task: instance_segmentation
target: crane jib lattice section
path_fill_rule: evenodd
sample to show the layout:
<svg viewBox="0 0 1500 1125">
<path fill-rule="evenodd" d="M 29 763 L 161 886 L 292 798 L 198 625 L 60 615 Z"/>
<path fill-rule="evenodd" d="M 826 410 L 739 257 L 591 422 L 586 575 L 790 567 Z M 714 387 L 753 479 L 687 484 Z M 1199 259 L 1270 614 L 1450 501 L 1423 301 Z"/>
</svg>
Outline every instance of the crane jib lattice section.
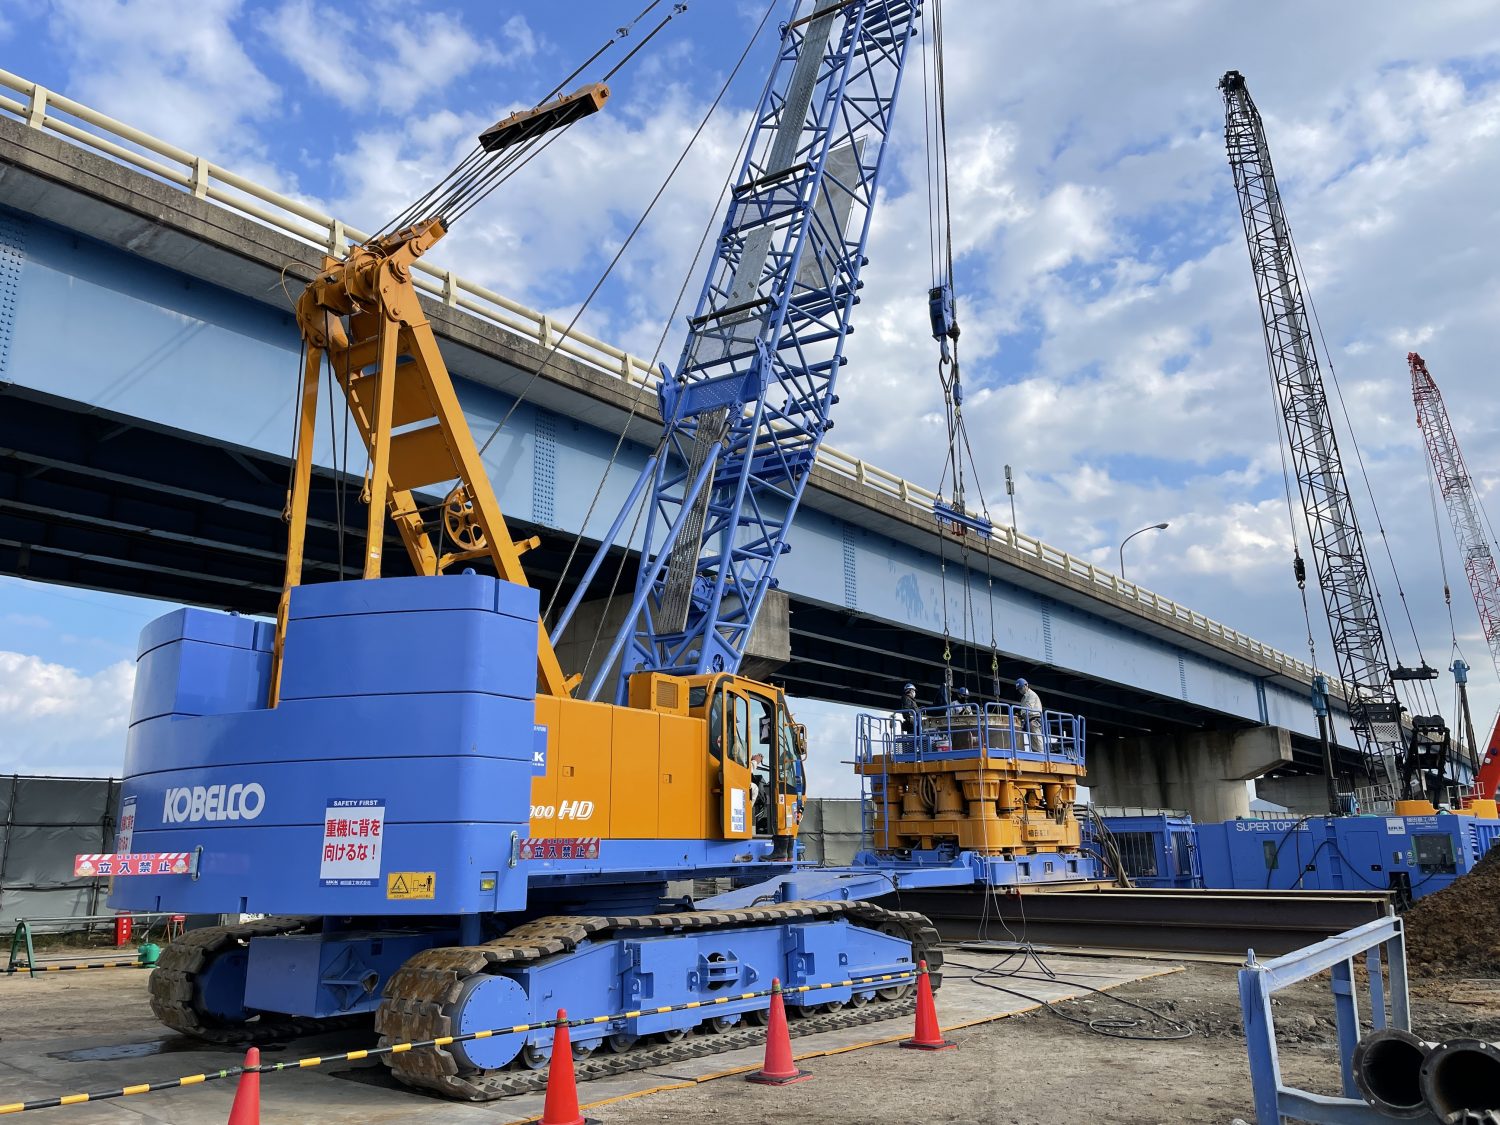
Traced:
<svg viewBox="0 0 1500 1125">
<path fill-rule="evenodd" d="M 215 163 L 9 71 L 0 69 L 0 114 L 46 136 L 129 169 L 321 251 L 340 255 L 369 235 L 302 200 L 286 196 Z M 1098 598 L 1117 602 L 1133 611 L 1307 684 L 1315 672 L 1309 663 L 1036 537 L 1011 527 L 999 529 L 987 546 L 1000 556 L 1082 587 Z M 615 377 L 640 392 L 655 386 L 660 375 L 647 361 L 576 328 L 564 333 L 549 316 L 446 269 L 421 259 L 415 265 L 414 284 L 425 297 L 482 320 L 522 340 L 534 342 L 588 368 Z M 817 449 L 816 465 L 879 501 L 896 504 L 929 519 L 937 493 L 823 442 Z"/>
<path fill-rule="evenodd" d="M 1364 546 L 1347 484 L 1312 337 L 1289 226 L 1286 221 L 1261 118 L 1238 72 L 1229 72 L 1221 83 L 1226 111 L 1226 143 L 1239 201 L 1262 317 L 1267 355 L 1284 421 L 1338 667 L 1349 699 L 1355 734 L 1370 765 L 1381 764 L 1389 781 L 1402 744 L 1400 713 Z"/>
</svg>

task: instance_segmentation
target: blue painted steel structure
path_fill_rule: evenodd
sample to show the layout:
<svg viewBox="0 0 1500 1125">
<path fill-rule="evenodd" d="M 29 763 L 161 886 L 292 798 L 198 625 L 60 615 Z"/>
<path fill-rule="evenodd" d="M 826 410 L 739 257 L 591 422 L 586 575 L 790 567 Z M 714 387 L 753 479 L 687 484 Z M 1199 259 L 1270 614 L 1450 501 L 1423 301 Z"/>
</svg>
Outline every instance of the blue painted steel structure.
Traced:
<svg viewBox="0 0 1500 1125">
<path fill-rule="evenodd" d="M 623 628 L 587 697 L 597 698 L 616 655 L 626 650 L 615 701 L 627 702 L 629 674 L 640 670 L 688 674 L 737 670 L 748 636 L 781 555 L 790 549 L 787 534 L 826 432 L 854 306 L 889 127 L 921 5 L 910 0 L 882 0 L 812 10 L 784 28 L 778 60 L 761 104 L 676 373 L 659 384 L 664 443 L 647 467 L 651 481 L 636 591 Z M 626 526 L 622 517 L 600 548 L 601 559 Z"/>
<path fill-rule="evenodd" d="M 1419 816 L 1310 817 L 1295 821 L 1243 820 L 1197 826 L 1198 851 L 1205 886 L 1215 888 L 1341 890 L 1395 890 L 1399 896 L 1415 899 L 1439 891 L 1470 870 L 1500 838 L 1500 822 L 1462 814 L 1439 814 Z"/>
<path fill-rule="evenodd" d="M 1375 1125 L 1392 1119 L 1360 1100 L 1353 1069 L 1354 1050 L 1361 1034 L 1362 1017 L 1374 1029 L 1391 1028 L 1410 1031 L 1410 1017 L 1404 939 L 1401 920 L 1393 917 L 1378 920 L 1274 960 L 1258 962 L 1252 949 L 1239 976 L 1239 988 L 1253 1090 L 1257 1125 L 1279 1125 L 1288 1120 L 1343 1125 Z M 1330 972 L 1330 991 L 1336 1015 L 1342 1096 L 1313 1093 L 1283 1083 L 1275 1034 L 1273 993 L 1324 972 Z M 1361 957 L 1368 971 L 1368 1013 L 1362 1013 L 1354 969 Z M 1389 983 L 1382 971 L 1382 961 L 1388 970 Z"/>
</svg>

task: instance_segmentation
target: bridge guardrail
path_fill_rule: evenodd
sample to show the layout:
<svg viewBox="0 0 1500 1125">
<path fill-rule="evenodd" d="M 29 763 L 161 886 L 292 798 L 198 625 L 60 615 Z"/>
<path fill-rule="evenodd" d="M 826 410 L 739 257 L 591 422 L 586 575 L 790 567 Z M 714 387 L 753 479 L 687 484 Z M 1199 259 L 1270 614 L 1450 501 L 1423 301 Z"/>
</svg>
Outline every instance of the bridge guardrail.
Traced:
<svg viewBox="0 0 1500 1125">
<path fill-rule="evenodd" d="M 13 90 L 19 99 L 0 94 L 0 110 L 39 130 L 48 132 L 134 168 L 208 202 L 218 204 L 326 252 L 337 253 L 369 236 L 303 201 L 273 191 L 216 164 L 0 68 L 0 89 Z M 442 268 L 418 260 L 416 287 L 436 300 L 479 317 L 522 338 L 642 388 L 653 386 L 660 376 L 646 361 L 577 329 L 566 331 L 548 316 Z M 997 526 L 994 540 L 1006 554 L 1088 584 L 1095 592 L 1150 611 L 1295 678 L 1311 681 L 1313 666 L 1010 526 Z M 881 495 L 930 514 L 939 494 L 825 444 L 818 453 L 818 465 Z"/>
</svg>

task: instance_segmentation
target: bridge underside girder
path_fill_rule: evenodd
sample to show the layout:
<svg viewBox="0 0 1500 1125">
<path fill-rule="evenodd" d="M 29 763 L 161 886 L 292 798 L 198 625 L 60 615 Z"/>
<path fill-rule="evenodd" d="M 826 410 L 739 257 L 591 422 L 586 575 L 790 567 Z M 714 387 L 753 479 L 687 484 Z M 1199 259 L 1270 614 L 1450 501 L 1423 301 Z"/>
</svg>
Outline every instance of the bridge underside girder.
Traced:
<svg viewBox="0 0 1500 1125">
<path fill-rule="evenodd" d="M 281 583 L 286 530 L 282 515 L 290 461 L 244 450 L 13 386 L 0 391 L 0 570 L 3 574 L 103 591 L 259 614 L 273 614 Z M 916 682 L 924 699 L 936 699 L 943 675 L 943 638 L 852 611 L 793 598 L 790 663 L 772 676 L 795 695 L 874 709 L 892 708 L 905 681 Z M 1048 705 L 1085 714 L 1094 737 L 1133 737 L 1157 732 L 1174 735 L 1246 725 L 1240 721 L 1184 701 L 1000 655 L 999 672 L 1002 685 L 1023 674 L 1039 683 Z M 342 556 L 344 577 L 357 577 L 362 556 L 363 515 L 357 504 L 362 464 L 350 465 L 340 537 L 339 490 L 334 473 L 318 471 L 311 491 L 307 581 L 335 580 Z M 542 546 L 525 557 L 530 577 L 541 588 L 545 608 L 572 546 L 570 535 L 511 519 L 516 536 L 541 535 Z M 979 645 L 953 641 L 955 683 L 986 694 L 992 681 L 987 637 Z M 1316 744 L 1295 735 L 1289 773 L 1318 772 L 1321 759 Z M 636 560 L 626 558 L 617 589 L 631 590 Z M 385 557 L 404 560 L 404 552 L 392 535 Z M 559 607 L 573 591 L 568 583 L 557 600 Z"/>
</svg>

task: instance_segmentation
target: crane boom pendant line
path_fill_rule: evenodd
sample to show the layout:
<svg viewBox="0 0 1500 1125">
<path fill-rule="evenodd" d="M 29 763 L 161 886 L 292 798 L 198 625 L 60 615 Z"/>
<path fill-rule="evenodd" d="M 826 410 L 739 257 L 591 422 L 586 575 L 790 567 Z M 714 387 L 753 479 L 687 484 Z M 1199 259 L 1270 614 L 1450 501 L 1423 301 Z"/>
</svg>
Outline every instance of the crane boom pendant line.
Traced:
<svg viewBox="0 0 1500 1125">
<path fill-rule="evenodd" d="M 1297 270 L 1292 240 L 1272 166 L 1263 123 L 1240 72 L 1230 70 L 1219 83 L 1225 106 L 1225 137 L 1255 281 L 1272 378 L 1276 386 L 1336 658 L 1358 744 L 1369 772 L 1394 789 L 1403 753 L 1401 715 L 1366 553 L 1342 464 Z"/>
<path fill-rule="evenodd" d="M 795 3 L 782 35 L 774 74 L 766 89 L 676 372 L 658 387 L 665 440 L 647 498 L 640 571 L 628 618 L 586 695 L 598 699 L 615 662 L 624 655 L 613 697 L 625 703 L 632 672 L 691 674 L 738 670 L 757 611 L 763 601 L 825 433 L 858 290 L 879 172 L 909 43 L 915 35 L 921 0 L 852 0 L 843 4 Z"/>
</svg>

